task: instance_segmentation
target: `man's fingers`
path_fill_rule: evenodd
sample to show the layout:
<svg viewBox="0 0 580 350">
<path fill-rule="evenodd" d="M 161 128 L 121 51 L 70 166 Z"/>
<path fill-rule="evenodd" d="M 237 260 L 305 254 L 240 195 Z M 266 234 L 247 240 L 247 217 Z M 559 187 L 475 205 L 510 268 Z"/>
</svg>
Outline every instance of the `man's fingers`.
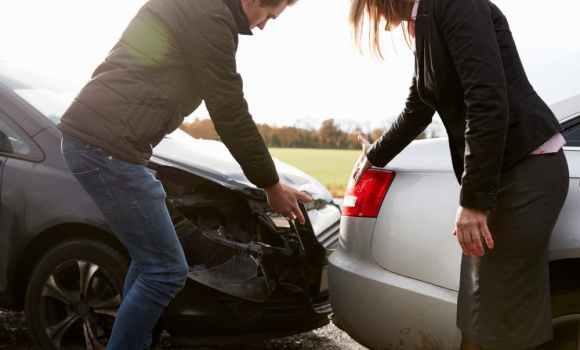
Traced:
<svg viewBox="0 0 580 350">
<path fill-rule="evenodd" d="M 294 216 L 290 219 L 294 220 L 298 219 L 301 225 L 305 223 L 305 219 L 303 214 L 298 203 L 296 201 L 293 207 L 291 215 Z M 311 201 L 312 199 L 311 197 L 303 193 L 296 190 L 295 197 L 307 202 Z"/>
<path fill-rule="evenodd" d="M 296 217 L 296 214 L 294 219 L 298 219 L 299 223 L 303 225 L 304 223 L 305 225 L 305 219 L 301 211 L 299 209 L 297 213 L 298 214 Z"/>
<path fill-rule="evenodd" d="M 295 197 L 306 202 L 308 202 L 312 201 L 312 198 L 306 194 L 299 191 L 296 191 L 295 193 Z"/>
</svg>

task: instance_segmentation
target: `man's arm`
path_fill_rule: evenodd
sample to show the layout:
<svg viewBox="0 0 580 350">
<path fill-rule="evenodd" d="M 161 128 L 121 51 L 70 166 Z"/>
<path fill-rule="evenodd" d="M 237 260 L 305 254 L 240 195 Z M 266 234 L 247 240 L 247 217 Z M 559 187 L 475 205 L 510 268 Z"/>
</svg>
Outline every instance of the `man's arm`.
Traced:
<svg viewBox="0 0 580 350">
<path fill-rule="evenodd" d="M 283 216 L 304 223 L 305 220 L 299 207 L 296 198 L 308 201 L 312 200 L 295 189 L 280 182 L 273 160 L 249 112 L 247 103 L 244 97 L 242 79 L 236 68 L 236 47 L 237 29 L 228 12 L 224 11 L 201 16 L 188 32 L 185 50 L 192 71 L 200 87 L 201 94 L 219 136 L 241 167 L 248 179 L 257 186 L 265 189 L 268 197 L 268 201 L 273 210 Z"/>
</svg>

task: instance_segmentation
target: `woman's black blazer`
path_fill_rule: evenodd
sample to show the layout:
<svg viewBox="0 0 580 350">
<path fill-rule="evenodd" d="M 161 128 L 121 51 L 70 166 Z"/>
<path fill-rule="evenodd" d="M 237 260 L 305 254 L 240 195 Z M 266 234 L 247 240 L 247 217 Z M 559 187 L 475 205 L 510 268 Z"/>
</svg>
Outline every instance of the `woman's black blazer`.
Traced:
<svg viewBox="0 0 580 350">
<path fill-rule="evenodd" d="M 376 166 L 384 166 L 429 125 L 436 110 L 439 114 L 447 131 L 454 170 L 461 187 L 460 206 L 473 209 L 491 210 L 495 208 L 500 174 L 537 148 L 562 128 L 549 108 L 537 94 L 527 79 L 505 16 L 494 4 L 487 0 L 421 0 L 415 24 L 416 37 L 415 72 L 405 107 L 395 122 L 374 144 L 368 154 L 369 161 Z"/>
</svg>

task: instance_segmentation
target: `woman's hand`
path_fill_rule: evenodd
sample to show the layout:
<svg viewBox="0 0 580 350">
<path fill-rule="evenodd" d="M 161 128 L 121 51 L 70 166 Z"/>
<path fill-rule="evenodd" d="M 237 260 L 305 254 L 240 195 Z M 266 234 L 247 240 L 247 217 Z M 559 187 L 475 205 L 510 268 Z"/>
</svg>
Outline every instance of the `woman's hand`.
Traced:
<svg viewBox="0 0 580 350">
<path fill-rule="evenodd" d="M 312 198 L 292 187 L 278 182 L 273 186 L 265 189 L 270 207 L 278 214 L 291 220 L 299 219 L 300 224 L 305 224 L 305 219 L 301 211 L 297 202 L 297 198 L 309 203 L 312 199 Z"/>
<path fill-rule="evenodd" d="M 373 166 L 367 158 L 367 153 L 371 146 L 368 140 L 358 134 L 358 142 L 363 146 L 362 152 L 354 166 L 351 176 L 355 181 L 355 184 L 358 184 L 367 170 L 368 170 Z"/>
<path fill-rule="evenodd" d="M 482 210 L 478 210 L 459 207 L 456 218 L 455 227 L 453 234 L 457 236 L 457 239 L 465 255 L 471 255 L 476 258 L 483 256 L 485 253 L 481 238 L 483 236 L 489 249 L 493 249 L 494 243 L 491 234 L 487 226 L 487 212 Z"/>
</svg>

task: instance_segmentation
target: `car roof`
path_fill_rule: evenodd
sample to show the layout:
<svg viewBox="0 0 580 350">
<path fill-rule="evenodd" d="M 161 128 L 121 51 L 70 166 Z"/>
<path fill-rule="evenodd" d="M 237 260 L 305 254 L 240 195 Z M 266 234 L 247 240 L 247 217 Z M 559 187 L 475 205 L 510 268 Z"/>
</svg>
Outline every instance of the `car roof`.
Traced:
<svg viewBox="0 0 580 350">
<path fill-rule="evenodd" d="M 575 115 L 580 113 L 580 94 L 577 94 L 564 99 L 551 104 L 550 103 L 550 107 L 556 116 L 559 121 L 561 122 L 567 118 Z"/>
</svg>

